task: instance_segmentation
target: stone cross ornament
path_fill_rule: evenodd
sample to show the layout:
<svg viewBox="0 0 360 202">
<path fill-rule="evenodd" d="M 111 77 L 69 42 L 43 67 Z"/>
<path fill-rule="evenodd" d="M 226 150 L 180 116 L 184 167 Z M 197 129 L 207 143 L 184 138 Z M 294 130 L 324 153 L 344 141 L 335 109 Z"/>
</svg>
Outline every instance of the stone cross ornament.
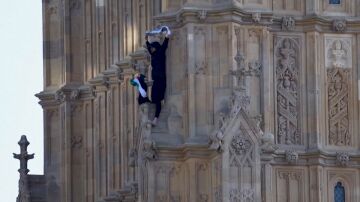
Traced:
<svg viewBox="0 0 360 202">
<path fill-rule="evenodd" d="M 28 145 L 30 144 L 27 139 L 25 135 L 22 135 L 20 140 L 18 143 L 20 146 L 20 154 L 17 154 L 13 153 L 15 159 L 19 159 L 20 161 L 20 169 L 18 170 L 20 174 L 19 185 L 19 193 L 17 198 L 17 202 L 30 202 L 30 193 L 28 185 L 28 175 L 29 170 L 27 167 L 27 163 L 29 159 L 33 159 L 34 158 L 34 154 L 28 154 L 27 149 Z"/>
<path fill-rule="evenodd" d="M 20 140 L 18 143 L 20 146 L 20 154 L 17 154 L 13 153 L 15 159 L 19 159 L 20 161 L 20 167 L 19 172 L 20 172 L 24 171 L 26 174 L 30 171 L 27 168 L 27 163 L 29 159 L 33 159 L 34 158 L 34 154 L 28 154 L 27 149 L 28 145 L 30 144 L 27 139 L 25 135 L 22 135 Z"/>
</svg>

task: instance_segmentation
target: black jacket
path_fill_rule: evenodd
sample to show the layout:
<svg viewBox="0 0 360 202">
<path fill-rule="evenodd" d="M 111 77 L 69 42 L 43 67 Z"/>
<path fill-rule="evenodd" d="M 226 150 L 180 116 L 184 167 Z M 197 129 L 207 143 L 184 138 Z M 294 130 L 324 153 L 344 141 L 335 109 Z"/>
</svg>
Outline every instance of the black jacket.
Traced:
<svg viewBox="0 0 360 202">
<path fill-rule="evenodd" d="M 146 45 L 148 50 L 151 55 L 152 75 L 152 79 L 154 80 L 161 79 L 165 79 L 166 77 L 166 50 L 168 46 L 168 44 L 169 38 L 166 37 L 162 45 L 158 42 L 152 42 L 151 44 L 147 41 L 146 40 Z"/>
</svg>

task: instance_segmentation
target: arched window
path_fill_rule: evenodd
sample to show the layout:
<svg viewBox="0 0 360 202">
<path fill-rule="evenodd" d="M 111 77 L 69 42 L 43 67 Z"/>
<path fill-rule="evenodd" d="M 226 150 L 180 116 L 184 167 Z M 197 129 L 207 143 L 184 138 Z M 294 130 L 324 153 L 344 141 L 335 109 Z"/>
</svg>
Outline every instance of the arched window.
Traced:
<svg viewBox="0 0 360 202">
<path fill-rule="evenodd" d="M 341 2 L 341 0 L 329 0 L 329 4 L 340 4 Z"/>
<path fill-rule="evenodd" d="M 337 182 L 336 186 L 334 188 L 334 202 L 345 202 L 345 189 L 341 182 Z"/>
</svg>

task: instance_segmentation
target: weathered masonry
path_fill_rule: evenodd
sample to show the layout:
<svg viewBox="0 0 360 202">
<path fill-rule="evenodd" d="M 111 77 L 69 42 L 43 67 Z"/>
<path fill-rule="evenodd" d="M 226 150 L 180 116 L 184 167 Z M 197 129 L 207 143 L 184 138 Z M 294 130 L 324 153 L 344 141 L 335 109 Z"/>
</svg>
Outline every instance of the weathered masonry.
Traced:
<svg viewBox="0 0 360 202">
<path fill-rule="evenodd" d="M 360 202 L 359 72 L 360 68 L 360 0 L 43 0 L 44 56 L 44 90 L 37 95 L 44 110 L 45 181 L 44 196 L 48 202 L 118 202 L 122 201 L 157 202 L 321 202 Z M 129 82 L 135 70 L 145 73 L 150 78 L 151 67 L 148 54 L 144 48 L 144 33 L 158 25 L 168 25 L 173 31 L 167 52 L 167 82 L 166 97 L 159 124 L 152 128 L 148 121 L 154 115 L 154 105 L 137 106 L 137 93 Z M 34 184 L 29 190 L 38 188 Z"/>
</svg>

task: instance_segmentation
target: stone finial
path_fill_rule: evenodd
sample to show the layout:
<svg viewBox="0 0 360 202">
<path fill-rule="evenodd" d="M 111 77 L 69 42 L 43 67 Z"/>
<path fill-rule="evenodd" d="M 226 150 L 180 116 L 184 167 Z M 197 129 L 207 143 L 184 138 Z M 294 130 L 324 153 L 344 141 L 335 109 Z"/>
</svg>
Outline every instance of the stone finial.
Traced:
<svg viewBox="0 0 360 202">
<path fill-rule="evenodd" d="M 334 20 L 332 26 L 334 31 L 338 32 L 342 32 L 345 31 L 346 27 L 346 20 Z"/>
<path fill-rule="evenodd" d="M 282 19 L 282 23 L 281 26 L 282 30 L 294 30 L 295 28 L 295 19 L 292 17 L 288 16 L 284 16 Z"/>
<path fill-rule="evenodd" d="M 20 140 L 18 143 L 20 147 L 20 154 L 17 154 L 13 153 L 15 159 L 19 159 L 20 161 L 20 169 L 17 171 L 20 173 L 19 186 L 19 193 L 17 198 L 17 202 L 30 202 L 30 192 L 28 186 L 28 182 L 27 175 L 29 171 L 27 167 L 27 163 L 29 159 L 33 159 L 34 158 L 34 154 L 28 154 L 27 149 L 28 145 L 30 144 L 27 139 L 25 135 L 22 135 Z"/>
<path fill-rule="evenodd" d="M 350 157 L 348 153 L 337 153 L 336 160 L 337 164 L 342 165 L 340 166 L 344 166 L 348 165 L 349 161 L 350 161 Z"/>
<path fill-rule="evenodd" d="M 20 146 L 20 154 L 17 154 L 13 153 L 15 159 L 19 159 L 20 161 L 20 167 L 19 172 L 20 172 L 24 171 L 26 174 L 30 171 L 27 168 L 27 163 L 29 159 L 33 159 L 34 158 L 34 154 L 28 154 L 27 149 L 28 145 L 30 144 L 27 139 L 25 135 L 22 135 L 20 140 L 18 143 Z"/>
</svg>

